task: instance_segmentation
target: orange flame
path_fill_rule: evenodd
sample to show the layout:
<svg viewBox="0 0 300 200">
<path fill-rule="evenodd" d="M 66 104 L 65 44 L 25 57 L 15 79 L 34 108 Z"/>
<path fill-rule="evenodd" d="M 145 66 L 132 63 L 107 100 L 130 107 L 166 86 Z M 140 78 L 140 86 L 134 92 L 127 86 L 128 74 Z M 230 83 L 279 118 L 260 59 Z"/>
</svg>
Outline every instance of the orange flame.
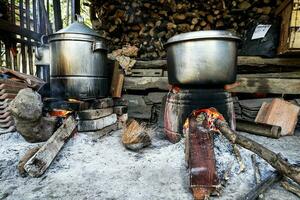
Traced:
<svg viewBox="0 0 300 200">
<path fill-rule="evenodd" d="M 52 116 L 63 117 L 65 118 L 66 117 L 71 113 L 72 113 L 72 111 L 66 110 L 56 109 L 52 109 L 54 110 L 50 111 L 50 115 Z"/>
<path fill-rule="evenodd" d="M 179 93 L 181 89 L 179 89 L 181 88 L 175 85 L 172 85 L 171 92 L 175 94 Z"/>
</svg>

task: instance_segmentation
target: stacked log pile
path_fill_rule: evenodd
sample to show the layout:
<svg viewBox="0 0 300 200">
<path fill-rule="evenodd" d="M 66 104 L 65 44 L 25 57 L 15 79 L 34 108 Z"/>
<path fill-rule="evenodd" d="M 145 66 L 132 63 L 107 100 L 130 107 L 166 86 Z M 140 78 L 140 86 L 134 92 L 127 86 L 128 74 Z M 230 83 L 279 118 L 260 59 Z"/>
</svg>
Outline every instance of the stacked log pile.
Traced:
<svg viewBox="0 0 300 200">
<path fill-rule="evenodd" d="M 98 30 L 100 34 L 108 40 L 110 50 L 118 49 L 127 44 L 136 45 L 140 50 L 138 56 L 140 59 L 147 60 L 160 58 L 164 58 L 166 55 L 163 45 L 169 38 L 177 34 L 192 31 L 216 29 L 223 30 L 232 30 L 242 35 L 252 22 L 259 22 L 270 23 L 274 18 L 274 13 L 276 8 L 281 2 L 281 0 L 272 1 L 268 0 L 256 0 L 252 1 L 246 0 L 237 0 L 233 1 L 225 0 L 194 1 L 182 0 L 137 0 L 125 1 L 117 0 L 107 1 L 99 0 L 101 1 L 92 0 L 90 6 L 91 19 L 94 29 Z"/>
</svg>

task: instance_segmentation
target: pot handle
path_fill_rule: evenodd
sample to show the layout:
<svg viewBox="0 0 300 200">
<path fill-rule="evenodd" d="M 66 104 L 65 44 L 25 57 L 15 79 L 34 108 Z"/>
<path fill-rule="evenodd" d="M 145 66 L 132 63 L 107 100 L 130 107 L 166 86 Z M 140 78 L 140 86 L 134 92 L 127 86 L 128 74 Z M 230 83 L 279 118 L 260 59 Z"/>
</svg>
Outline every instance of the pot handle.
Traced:
<svg viewBox="0 0 300 200">
<path fill-rule="evenodd" d="M 107 49 L 106 45 L 102 42 L 97 41 L 92 43 L 92 47 L 93 53 L 94 51 L 103 50 L 107 50 Z"/>
</svg>

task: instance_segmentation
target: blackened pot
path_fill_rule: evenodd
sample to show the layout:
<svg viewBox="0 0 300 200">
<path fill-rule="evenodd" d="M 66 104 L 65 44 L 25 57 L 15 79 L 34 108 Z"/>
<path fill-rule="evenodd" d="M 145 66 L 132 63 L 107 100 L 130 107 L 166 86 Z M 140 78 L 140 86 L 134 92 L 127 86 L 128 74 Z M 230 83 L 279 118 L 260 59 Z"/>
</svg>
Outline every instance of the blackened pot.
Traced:
<svg viewBox="0 0 300 200">
<path fill-rule="evenodd" d="M 108 84 L 107 50 L 104 43 L 104 39 L 100 37 L 100 35 L 82 23 L 80 22 L 75 22 L 68 27 L 57 32 L 49 36 L 50 56 L 51 61 L 50 63 L 51 73 L 50 84 L 52 97 L 57 98 L 62 98 L 66 99 L 70 98 L 81 99 L 87 99 L 103 97 L 107 95 L 109 86 Z"/>
<path fill-rule="evenodd" d="M 241 39 L 232 33 L 227 31 L 217 31 L 201 31 L 185 33 L 177 35 L 169 39 L 165 45 L 167 48 L 167 56 L 168 78 L 170 84 L 175 85 L 221 85 L 233 83 L 236 79 L 237 47 L 237 42 Z"/>
</svg>

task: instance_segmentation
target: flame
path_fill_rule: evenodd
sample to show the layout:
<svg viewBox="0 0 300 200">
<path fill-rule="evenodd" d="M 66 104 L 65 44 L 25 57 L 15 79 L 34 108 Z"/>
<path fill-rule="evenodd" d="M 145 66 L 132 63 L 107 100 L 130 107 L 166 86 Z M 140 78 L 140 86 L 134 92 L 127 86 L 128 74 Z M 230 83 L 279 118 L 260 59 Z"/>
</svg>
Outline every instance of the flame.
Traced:
<svg viewBox="0 0 300 200">
<path fill-rule="evenodd" d="M 50 111 L 50 115 L 52 116 L 63 117 L 65 118 L 66 117 L 71 113 L 72 113 L 72 111 L 59 109 L 52 109 L 54 110 Z"/>
<path fill-rule="evenodd" d="M 215 108 L 211 107 L 212 108 L 205 109 L 201 109 L 195 110 L 191 113 L 190 118 L 191 116 L 195 118 L 197 122 L 206 128 L 207 128 L 210 130 L 218 131 L 219 130 L 215 127 L 214 123 L 216 119 L 221 119 L 219 120 L 225 121 L 225 120 L 222 114 L 219 113 Z M 185 122 L 183 126 L 183 132 L 186 133 L 189 129 L 189 117 L 188 117 Z"/>
</svg>

